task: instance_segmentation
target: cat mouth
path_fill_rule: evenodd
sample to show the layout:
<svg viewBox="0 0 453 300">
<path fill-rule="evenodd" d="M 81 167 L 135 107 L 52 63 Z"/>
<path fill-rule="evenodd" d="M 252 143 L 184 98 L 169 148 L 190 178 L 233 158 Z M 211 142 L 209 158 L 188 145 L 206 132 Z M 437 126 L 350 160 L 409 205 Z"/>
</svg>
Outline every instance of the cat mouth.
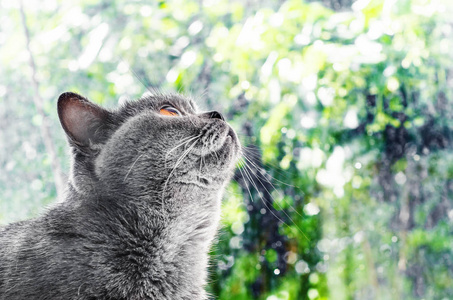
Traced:
<svg viewBox="0 0 453 300">
<path fill-rule="evenodd" d="M 211 185 L 213 181 L 205 177 L 199 176 L 198 175 L 195 179 L 185 180 L 176 180 L 175 183 L 186 185 L 194 185 L 201 188 L 205 188 Z"/>
<path fill-rule="evenodd" d="M 228 130 L 226 138 L 224 144 L 224 146 L 232 144 L 234 149 L 233 151 L 238 152 L 240 148 L 240 144 L 237 136 L 234 130 L 229 126 L 228 125 Z"/>
<path fill-rule="evenodd" d="M 235 134 L 233 130 L 230 126 L 228 126 L 229 128 L 227 135 L 227 137 L 231 137 L 233 140 L 235 136 Z"/>
</svg>

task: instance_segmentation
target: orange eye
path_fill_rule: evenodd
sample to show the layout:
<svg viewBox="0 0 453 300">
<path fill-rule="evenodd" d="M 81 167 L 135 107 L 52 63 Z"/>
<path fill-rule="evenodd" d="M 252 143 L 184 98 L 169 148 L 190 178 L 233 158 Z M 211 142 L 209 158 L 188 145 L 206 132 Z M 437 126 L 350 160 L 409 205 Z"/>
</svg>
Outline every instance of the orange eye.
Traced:
<svg viewBox="0 0 453 300">
<path fill-rule="evenodd" d="M 160 113 L 161 115 L 174 116 L 179 116 L 180 114 L 180 112 L 176 109 L 173 107 L 169 106 L 165 106 L 160 109 Z"/>
</svg>

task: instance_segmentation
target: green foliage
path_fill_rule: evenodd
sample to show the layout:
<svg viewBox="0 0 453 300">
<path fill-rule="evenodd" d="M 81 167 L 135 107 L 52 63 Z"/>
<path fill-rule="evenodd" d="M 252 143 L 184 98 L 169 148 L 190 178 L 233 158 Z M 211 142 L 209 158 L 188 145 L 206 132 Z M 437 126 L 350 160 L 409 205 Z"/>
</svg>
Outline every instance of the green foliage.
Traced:
<svg viewBox="0 0 453 300">
<path fill-rule="evenodd" d="M 245 152 L 258 170 L 262 163 L 271 179 L 269 185 L 262 176 L 252 185 L 245 175 L 247 168 L 240 163 L 234 182 L 229 186 L 223 205 L 223 227 L 212 253 L 211 283 L 208 289 L 219 299 L 448 299 L 453 293 L 453 249 L 451 240 L 453 220 L 452 91 L 452 66 L 453 30 L 450 20 L 453 7 L 449 0 L 358 1 L 344 11 L 336 12 L 316 2 L 307 3 L 299 0 L 272 1 L 176 0 L 149 2 L 65 1 L 26 1 L 25 11 L 31 38 L 30 48 L 35 61 L 40 95 L 44 98 L 43 109 L 52 130 L 53 143 L 66 171 L 69 167 L 66 144 L 56 116 L 55 101 L 61 92 L 69 90 L 79 92 L 96 102 L 111 107 L 128 98 L 136 98 L 154 88 L 166 91 L 176 90 L 193 96 L 202 108 L 224 111 L 246 146 L 258 146 L 262 152 Z M 19 2 L 0 1 L 0 58 L 0 222 L 5 223 L 36 215 L 55 200 L 56 192 L 50 157 L 43 144 L 41 126 L 43 119 L 34 105 L 30 69 L 19 9 Z"/>
</svg>

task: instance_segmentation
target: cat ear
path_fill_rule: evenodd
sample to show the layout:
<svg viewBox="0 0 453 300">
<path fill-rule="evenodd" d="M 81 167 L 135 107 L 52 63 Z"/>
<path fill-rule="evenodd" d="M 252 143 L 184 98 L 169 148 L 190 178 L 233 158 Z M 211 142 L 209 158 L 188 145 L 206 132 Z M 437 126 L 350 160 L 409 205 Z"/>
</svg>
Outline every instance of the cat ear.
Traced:
<svg viewBox="0 0 453 300">
<path fill-rule="evenodd" d="M 94 104 L 85 98 L 75 93 L 69 92 L 61 94 L 58 100 L 58 114 L 62 126 L 68 136 L 71 143 L 77 146 L 85 148 L 103 141 L 102 140 L 106 138 L 101 134 L 108 126 L 110 116 L 110 112 Z"/>
</svg>

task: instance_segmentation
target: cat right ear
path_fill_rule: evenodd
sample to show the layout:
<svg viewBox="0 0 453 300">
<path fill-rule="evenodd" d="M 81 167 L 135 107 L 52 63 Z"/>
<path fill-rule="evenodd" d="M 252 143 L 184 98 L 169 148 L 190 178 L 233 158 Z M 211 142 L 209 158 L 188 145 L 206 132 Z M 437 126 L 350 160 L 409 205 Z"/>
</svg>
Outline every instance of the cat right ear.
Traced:
<svg viewBox="0 0 453 300">
<path fill-rule="evenodd" d="M 105 132 L 108 128 L 111 113 L 89 101 L 89 100 L 75 93 L 69 92 L 61 94 L 58 100 L 58 113 L 61 124 L 66 133 L 69 138 L 70 143 L 79 148 L 86 149 L 95 144 L 102 142 L 106 137 Z"/>
</svg>

